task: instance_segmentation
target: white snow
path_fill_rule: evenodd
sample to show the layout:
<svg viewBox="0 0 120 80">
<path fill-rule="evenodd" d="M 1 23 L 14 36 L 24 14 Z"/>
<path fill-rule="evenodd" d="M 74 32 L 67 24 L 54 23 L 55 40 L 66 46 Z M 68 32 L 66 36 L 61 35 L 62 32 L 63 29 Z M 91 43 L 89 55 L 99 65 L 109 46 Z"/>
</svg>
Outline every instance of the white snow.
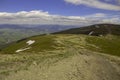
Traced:
<svg viewBox="0 0 120 80">
<path fill-rule="evenodd" d="M 21 52 L 29 49 L 32 47 L 27 47 L 29 48 L 22 48 L 15 51 L 15 52 L 19 53 L 17 52 Z M 35 42 L 35 40 L 30 40 L 25 43 L 29 45 L 27 46 L 34 44 Z"/>
<path fill-rule="evenodd" d="M 30 49 L 32 47 L 27 47 L 29 48 L 19 49 L 14 52 L 18 52 L 16 53 L 20 52 Z"/>
<path fill-rule="evenodd" d="M 26 42 L 26 44 L 31 45 L 36 42 L 34 41 L 36 40 L 30 40 Z"/>
<path fill-rule="evenodd" d="M 87 35 L 92 35 L 94 31 L 92 31 Z"/>
</svg>

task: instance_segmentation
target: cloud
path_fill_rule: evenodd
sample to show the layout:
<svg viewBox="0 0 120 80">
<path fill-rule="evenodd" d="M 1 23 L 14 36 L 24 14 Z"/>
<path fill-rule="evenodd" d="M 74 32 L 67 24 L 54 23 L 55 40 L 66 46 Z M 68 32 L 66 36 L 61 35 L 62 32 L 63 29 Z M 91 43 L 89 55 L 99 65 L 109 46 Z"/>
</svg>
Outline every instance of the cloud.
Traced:
<svg viewBox="0 0 120 80">
<path fill-rule="evenodd" d="M 120 6 L 119 5 L 115 5 L 103 2 L 99 0 L 64 0 L 65 2 L 70 3 L 77 5 L 83 5 L 91 7 L 96 8 L 107 10 L 109 10 L 120 11 Z M 120 2 L 120 0 L 116 0 L 119 2 Z"/>
<path fill-rule="evenodd" d="M 117 0 L 117 1 L 120 6 L 120 0 Z"/>
<path fill-rule="evenodd" d="M 35 10 L 27 12 L 25 11 L 21 11 L 16 13 L 12 13 L 2 12 L 0 14 L 0 24 L 59 24 L 63 25 L 63 24 L 65 25 L 72 24 L 70 25 L 75 24 L 79 24 L 79 23 L 84 21 L 85 23 L 84 18 L 85 17 L 75 16 L 70 16 L 66 17 L 68 16 L 53 15 L 52 15 L 47 12 L 46 12 Z"/>
<path fill-rule="evenodd" d="M 118 17 L 115 18 L 105 19 L 102 20 L 102 22 L 107 23 L 111 23 L 115 24 L 120 23 L 120 18 L 116 18 Z"/>
<path fill-rule="evenodd" d="M 102 18 L 108 16 L 106 14 L 102 13 L 97 13 L 95 14 L 85 16 L 88 18 Z"/>
<path fill-rule="evenodd" d="M 108 15 L 102 13 L 98 13 L 84 16 L 68 16 L 54 15 L 50 14 L 47 12 L 46 12 L 39 10 L 34 10 L 32 11 L 22 11 L 14 13 L 0 12 L 0 24 L 41 24 L 39 25 L 48 24 L 46 25 L 51 24 L 66 25 L 85 25 L 90 24 L 103 23 L 107 22 L 108 23 L 112 23 L 112 22 L 120 24 L 120 18 L 117 17 L 120 17 L 119 15 L 114 15 L 113 17 L 109 18 L 108 19 Z"/>
<path fill-rule="evenodd" d="M 120 0 L 105 0 L 103 1 L 109 2 L 113 2 L 119 5 L 120 5 Z"/>
</svg>

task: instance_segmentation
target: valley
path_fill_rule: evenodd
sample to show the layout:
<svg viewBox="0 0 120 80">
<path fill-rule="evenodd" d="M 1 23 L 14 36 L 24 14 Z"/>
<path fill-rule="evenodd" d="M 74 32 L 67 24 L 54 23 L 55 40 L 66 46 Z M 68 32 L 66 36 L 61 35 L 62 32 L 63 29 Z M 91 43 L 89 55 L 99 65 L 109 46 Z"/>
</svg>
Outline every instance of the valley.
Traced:
<svg viewBox="0 0 120 80">
<path fill-rule="evenodd" d="M 0 48 L 4 47 L 5 45 L 18 40 L 29 37 L 36 35 L 47 34 L 60 31 L 63 30 L 64 30 L 74 27 L 79 27 L 77 26 L 71 26 L 57 25 L 31 25 L 25 24 L 21 25 L 17 24 L 19 25 L 15 24 L 0 24 Z"/>
</svg>

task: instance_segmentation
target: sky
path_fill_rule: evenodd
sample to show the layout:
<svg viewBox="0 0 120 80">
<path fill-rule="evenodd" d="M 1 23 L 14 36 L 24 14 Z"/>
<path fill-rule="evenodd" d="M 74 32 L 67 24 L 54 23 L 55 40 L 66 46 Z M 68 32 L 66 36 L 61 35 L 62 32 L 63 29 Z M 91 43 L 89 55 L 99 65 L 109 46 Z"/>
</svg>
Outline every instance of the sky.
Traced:
<svg viewBox="0 0 120 80">
<path fill-rule="evenodd" d="M 0 0 L 0 24 L 42 24 L 40 25 L 47 24 L 47 25 L 50 24 L 67 25 L 80 25 L 89 24 L 106 23 L 111 23 L 120 24 L 120 0 Z"/>
</svg>

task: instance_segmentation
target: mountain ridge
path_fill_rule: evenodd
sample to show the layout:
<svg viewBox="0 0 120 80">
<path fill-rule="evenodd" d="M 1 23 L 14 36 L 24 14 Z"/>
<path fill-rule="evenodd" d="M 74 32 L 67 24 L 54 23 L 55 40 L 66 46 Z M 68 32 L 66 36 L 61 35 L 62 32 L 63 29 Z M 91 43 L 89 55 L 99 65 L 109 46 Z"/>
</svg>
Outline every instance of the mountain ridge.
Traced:
<svg viewBox="0 0 120 80">
<path fill-rule="evenodd" d="M 91 35 L 97 36 L 102 35 L 112 34 L 113 35 L 120 35 L 120 25 L 116 24 L 94 24 L 96 25 L 87 26 L 78 28 L 74 28 L 62 31 L 54 33 L 55 34 L 80 34 Z M 91 33 L 92 34 L 90 34 L 90 33 Z"/>
</svg>

